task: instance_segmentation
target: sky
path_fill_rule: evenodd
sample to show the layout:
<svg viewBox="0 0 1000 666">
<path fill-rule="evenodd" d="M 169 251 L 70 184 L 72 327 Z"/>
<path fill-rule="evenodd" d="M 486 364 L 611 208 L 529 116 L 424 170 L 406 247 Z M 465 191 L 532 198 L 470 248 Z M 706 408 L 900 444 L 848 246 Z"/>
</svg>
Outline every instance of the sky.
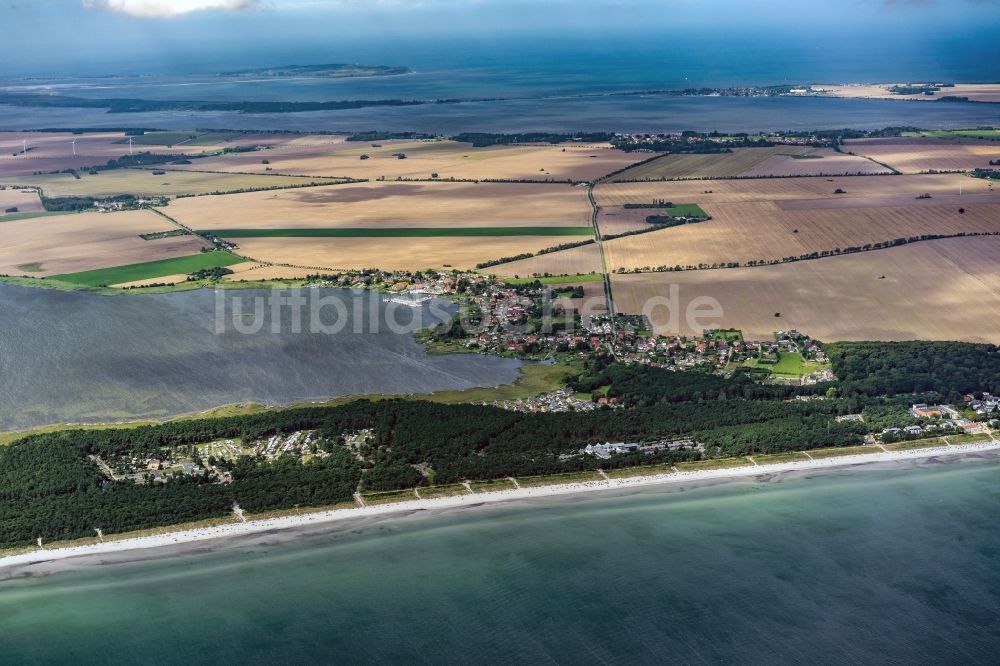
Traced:
<svg viewBox="0 0 1000 666">
<path fill-rule="evenodd" d="M 577 42 L 580 47 L 621 38 L 672 39 L 697 34 L 713 39 L 760 34 L 810 36 L 828 40 L 838 33 L 868 39 L 915 40 L 947 36 L 1000 37 L 1000 0 L 385 0 L 0 0 L 0 25 L 4 26 L 4 38 L 0 42 L 0 71 L 28 76 L 57 72 L 142 71 L 172 64 L 181 69 L 214 59 L 222 67 L 238 63 L 289 64 L 272 58 L 295 57 L 322 62 L 347 60 L 399 64 L 440 40 L 485 42 L 530 37 Z"/>
</svg>

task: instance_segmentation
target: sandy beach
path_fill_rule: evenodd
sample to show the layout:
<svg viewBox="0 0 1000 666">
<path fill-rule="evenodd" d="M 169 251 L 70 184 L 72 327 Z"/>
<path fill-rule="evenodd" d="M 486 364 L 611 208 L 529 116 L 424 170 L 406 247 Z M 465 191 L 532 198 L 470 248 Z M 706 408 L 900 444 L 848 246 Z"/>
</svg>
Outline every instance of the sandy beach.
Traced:
<svg viewBox="0 0 1000 666">
<path fill-rule="evenodd" d="M 151 557 L 177 552 L 200 550 L 212 546 L 210 542 L 287 532 L 290 537 L 303 528 L 321 528 L 338 524 L 366 522 L 371 519 L 402 517 L 415 514 L 430 515 L 437 512 L 531 499 L 676 484 L 700 484 L 789 473 L 918 461 L 924 459 L 960 456 L 1000 450 L 1000 440 L 982 442 L 902 451 L 882 451 L 875 453 L 711 470 L 685 471 L 675 473 L 507 490 L 429 499 L 419 499 L 383 505 L 331 510 L 318 510 L 302 514 L 250 520 L 215 526 L 186 529 L 161 534 L 117 539 L 110 535 L 105 542 L 88 545 L 59 547 L 58 543 L 33 551 L 0 557 L 0 580 L 51 572 L 51 564 L 75 558 L 73 565 L 104 564 L 121 559 L 136 559 L 145 552 Z"/>
</svg>

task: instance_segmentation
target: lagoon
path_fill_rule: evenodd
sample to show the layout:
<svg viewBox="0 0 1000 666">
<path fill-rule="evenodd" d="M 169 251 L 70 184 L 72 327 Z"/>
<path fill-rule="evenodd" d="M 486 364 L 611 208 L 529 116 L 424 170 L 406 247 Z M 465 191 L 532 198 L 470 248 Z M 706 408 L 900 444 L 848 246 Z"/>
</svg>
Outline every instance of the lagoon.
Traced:
<svg viewBox="0 0 1000 666">
<path fill-rule="evenodd" d="M 376 292 L 330 289 L 302 290 L 307 303 L 300 312 L 299 331 L 295 333 L 290 306 L 273 312 L 267 299 L 256 332 L 252 320 L 232 316 L 235 302 L 243 303 L 245 313 L 253 310 L 254 299 L 289 293 L 264 290 L 226 290 L 218 295 L 211 288 L 164 294 L 124 294 L 111 296 L 0 284 L 0 432 L 62 422 L 98 422 L 143 418 L 161 418 L 237 402 L 253 402 L 279 405 L 351 394 L 376 393 L 422 393 L 510 383 L 516 379 L 520 361 L 482 355 L 428 356 L 407 331 L 445 319 L 452 306 L 439 300 L 414 308 L 387 304 Z M 319 311 L 320 323 L 336 329 L 338 317 L 343 329 L 324 332 L 311 325 L 312 309 L 323 305 L 311 296 L 333 299 Z M 218 330 L 216 316 L 221 297 L 227 323 Z M 394 332 L 387 324 L 386 313 L 393 313 L 401 327 Z"/>
</svg>

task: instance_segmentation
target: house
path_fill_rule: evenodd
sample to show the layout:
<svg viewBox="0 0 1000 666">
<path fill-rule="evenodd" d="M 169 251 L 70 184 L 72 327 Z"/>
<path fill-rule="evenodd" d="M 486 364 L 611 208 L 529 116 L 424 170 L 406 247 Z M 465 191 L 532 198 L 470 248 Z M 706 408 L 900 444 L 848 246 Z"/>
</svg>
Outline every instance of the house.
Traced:
<svg viewBox="0 0 1000 666">
<path fill-rule="evenodd" d="M 943 412 L 941 406 L 930 406 L 925 403 L 912 404 L 911 413 L 914 417 L 922 418 L 939 417 L 943 416 Z"/>
</svg>

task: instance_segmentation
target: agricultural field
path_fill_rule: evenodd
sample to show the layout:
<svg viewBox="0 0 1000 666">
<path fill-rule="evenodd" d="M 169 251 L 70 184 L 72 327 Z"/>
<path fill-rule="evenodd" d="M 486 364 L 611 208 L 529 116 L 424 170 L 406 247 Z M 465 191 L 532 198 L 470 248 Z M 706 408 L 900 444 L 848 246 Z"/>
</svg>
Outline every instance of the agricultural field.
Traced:
<svg viewBox="0 0 1000 666">
<path fill-rule="evenodd" d="M 92 196 L 97 197 L 126 194 L 157 196 L 197 195 L 251 189 L 299 187 L 311 185 L 336 184 L 337 180 L 313 177 L 208 173 L 197 171 L 182 171 L 170 167 L 162 169 L 120 169 L 96 172 L 92 175 L 85 172 L 76 175 L 63 173 L 25 176 L 7 178 L 5 182 L 11 185 L 28 185 L 40 187 L 46 196 L 53 197 L 68 196 Z"/>
<path fill-rule="evenodd" d="M 866 174 L 890 173 L 888 169 L 865 159 L 836 152 L 830 149 L 788 145 L 756 148 L 735 148 L 729 153 L 705 154 L 670 154 L 626 170 L 612 178 L 611 182 L 655 180 L 783 176 Z"/>
<path fill-rule="evenodd" d="M 585 245 L 536 256 L 490 267 L 482 270 L 485 272 L 502 276 L 527 278 L 536 275 L 573 275 L 595 273 L 601 273 L 602 269 L 600 250 L 596 243 Z"/>
<path fill-rule="evenodd" d="M 572 239 L 564 236 L 425 236 L 421 237 L 371 238 L 367 237 L 316 238 L 306 237 L 270 237 L 238 239 L 240 254 L 262 263 L 285 264 L 301 268 L 336 271 L 378 267 L 387 270 L 420 270 L 430 268 L 472 269 L 478 263 L 559 245 Z"/>
<path fill-rule="evenodd" d="M 775 330 L 797 329 L 822 340 L 904 340 L 921 339 L 1000 343 L 1000 237 L 946 239 L 863 253 L 765 267 L 619 275 L 611 276 L 616 307 L 622 313 L 641 313 L 647 308 L 657 333 L 693 335 L 701 333 L 703 328 L 731 327 L 741 329 L 747 339 L 769 339 Z M 722 315 L 688 323 L 684 311 L 699 297 L 713 297 L 722 307 Z M 651 310 L 650 298 L 670 296 L 671 285 L 677 285 L 677 320 L 671 323 L 666 303 Z"/>
<path fill-rule="evenodd" d="M 347 177 L 371 179 L 432 179 L 436 173 L 438 179 L 482 180 L 486 179 L 580 181 L 592 180 L 641 160 L 646 156 L 612 149 L 609 144 L 551 144 L 496 146 L 475 148 L 470 144 L 445 140 L 349 142 L 338 136 L 305 136 L 293 138 L 268 150 L 249 153 L 235 153 L 197 160 L 194 164 L 183 168 L 217 171 Z"/>
<path fill-rule="evenodd" d="M 121 158 L 130 154 L 127 138 L 123 132 L 109 132 L 76 134 L 65 132 L 0 132 L 0 183 L 13 176 L 26 176 L 38 173 L 58 172 L 69 169 L 78 170 L 107 163 L 111 159 Z M 133 151 L 192 155 L 239 145 L 270 145 L 288 140 L 277 135 L 241 135 L 239 139 L 222 140 L 213 144 L 187 144 L 170 146 L 151 144 L 145 145 L 138 143 L 142 137 L 133 137 Z"/>
<path fill-rule="evenodd" d="M 595 197 L 601 208 L 621 206 L 627 203 L 646 204 L 661 200 L 674 202 L 698 203 L 710 213 L 710 204 L 764 201 L 792 202 L 792 206 L 798 205 L 815 206 L 815 200 L 836 200 L 836 206 L 857 205 L 864 206 L 879 205 L 908 204 L 925 192 L 949 202 L 958 200 L 960 192 L 966 197 L 974 195 L 992 195 L 992 189 L 986 181 L 959 174 L 938 174 L 936 175 L 848 177 L 686 181 L 601 184 L 595 188 Z"/>
<path fill-rule="evenodd" d="M 823 88 L 823 95 L 839 97 L 901 100 L 936 101 L 942 97 L 946 96 L 967 97 L 970 101 L 989 102 L 1000 102 L 1000 84 L 975 83 L 971 84 L 956 84 L 952 87 L 941 88 L 935 95 L 916 94 L 912 95 L 896 95 L 889 92 L 890 87 L 903 84 L 884 83 L 871 85 L 830 85 L 814 86 L 814 88 Z"/>
<path fill-rule="evenodd" d="M 938 203 L 933 200 L 916 202 L 911 206 L 840 207 L 805 208 L 788 210 L 770 202 L 719 204 L 707 207 L 714 217 L 708 221 L 680 226 L 609 240 L 604 243 L 608 270 L 644 270 L 662 267 L 691 267 L 780 261 L 786 258 L 832 251 L 929 234 L 954 235 L 961 233 L 1000 233 L 1000 192 L 990 202 L 968 205 L 961 214 L 958 206 Z"/>
<path fill-rule="evenodd" d="M 535 184 L 366 182 L 343 185 L 175 200 L 169 207 L 169 215 L 190 228 L 218 233 L 238 241 L 241 254 L 260 262 L 323 270 L 336 270 L 376 267 L 388 269 L 473 268 L 477 263 L 552 247 L 591 236 L 590 206 L 584 189 L 562 184 Z"/>
<path fill-rule="evenodd" d="M 182 149 L 197 148 L 201 150 L 216 150 L 235 145 L 273 145 L 283 143 L 285 139 L 278 135 L 263 135 L 233 131 L 197 131 L 155 131 L 132 137 L 133 146 L 141 146 L 145 149 L 152 147 L 162 147 L 172 149 Z M 128 137 L 121 138 L 117 143 L 127 145 Z"/>
<path fill-rule="evenodd" d="M 828 148 L 818 148 L 805 155 L 785 152 L 776 154 L 752 168 L 743 171 L 739 176 L 751 178 L 760 177 L 830 176 L 851 175 L 874 175 L 891 173 L 890 169 L 869 159 L 861 159 L 857 156 L 835 151 Z"/>
<path fill-rule="evenodd" d="M 23 190 L 15 188 L 0 189 L 0 221 L 4 220 L 7 216 L 29 213 L 40 212 L 44 211 L 41 201 L 36 191 L 32 190 Z M 6 212 L 12 208 L 16 208 L 16 211 Z"/>
<path fill-rule="evenodd" d="M 584 189 L 563 185 L 529 184 L 415 183 L 366 182 L 324 187 L 181 199 L 171 203 L 168 214 L 191 228 L 208 230 L 232 228 L 241 229 L 419 227 L 581 227 L 590 225 L 591 209 Z"/>
<path fill-rule="evenodd" d="M 169 282 L 176 282 L 189 274 L 199 270 L 227 266 L 245 261 L 227 252 L 200 252 L 197 254 L 148 262 L 115 266 L 87 271 L 51 276 L 57 280 L 73 284 L 87 286 L 119 286 L 138 285 L 148 281 Z"/>
<path fill-rule="evenodd" d="M 556 287 L 555 291 L 568 286 L 581 285 L 590 282 L 601 282 L 604 278 L 603 274 L 594 272 L 595 273 L 577 274 L 569 274 L 537 278 L 533 277 L 516 277 L 503 280 L 505 283 L 511 285 L 520 285 L 531 284 L 538 282 Z"/>
<path fill-rule="evenodd" d="M 206 244 L 201 238 L 192 235 L 174 236 L 149 241 L 141 239 L 140 234 L 171 231 L 177 228 L 162 217 L 148 210 L 114 213 L 79 213 L 2 222 L 3 241 L 0 245 L 0 274 L 33 276 L 37 277 L 85 271 L 113 266 L 161 260 L 198 253 Z"/>
<path fill-rule="evenodd" d="M 980 128 L 978 129 L 957 129 L 925 130 L 906 132 L 901 133 L 903 137 L 933 138 L 957 141 L 1000 141 L 1000 129 L 993 128 L 993 129 Z"/>
<path fill-rule="evenodd" d="M 925 173 L 935 171 L 967 171 L 977 168 L 989 168 L 989 161 L 1000 159 L 1000 143 L 948 140 L 940 138 L 897 138 L 893 137 L 852 140 L 844 143 L 843 150 L 858 154 L 888 165 L 903 173 L 910 174 Z"/>
<path fill-rule="evenodd" d="M 232 282 L 247 281 L 284 280 L 292 280 L 304 278 L 311 274 L 316 274 L 315 270 L 288 267 L 286 266 L 261 264 L 256 262 L 246 262 L 227 266 L 234 273 L 223 276 L 222 281 Z"/>
<path fill-rule="evenodd" d="M 601 205 L 598 222 L 604 236 L 649 227 L 644 218 L 656 209 L 626 209 L 623 204 L 645 204 L 656 201 L 697 202 L 713 219 L 605 241 L 605 251 L 609 271 L 770 261 L 926 234 L 952 235 L 964 232 L 1000 232 L 1000 196 L 987 181 L 956 174 L 939 175 L 858 177 L 833 179 L 803 178 L 612 184 L 599 186 L 594 193 Z"/>
<path fill-rule="evenodd" d="M 590 236 L 593 232 L 590 226 L 576 227 L 531 227 L 527 226 L 493 227 L 476 226 L 472 227 L 454 226 L 445 227 L 376 227 L 292 228 L 270 229 L 259 228 L 212 229 L 212 234 L 229 239 L 256 238 L 410 238 L 455 237 L 557 236 Z"/>
</svg>

